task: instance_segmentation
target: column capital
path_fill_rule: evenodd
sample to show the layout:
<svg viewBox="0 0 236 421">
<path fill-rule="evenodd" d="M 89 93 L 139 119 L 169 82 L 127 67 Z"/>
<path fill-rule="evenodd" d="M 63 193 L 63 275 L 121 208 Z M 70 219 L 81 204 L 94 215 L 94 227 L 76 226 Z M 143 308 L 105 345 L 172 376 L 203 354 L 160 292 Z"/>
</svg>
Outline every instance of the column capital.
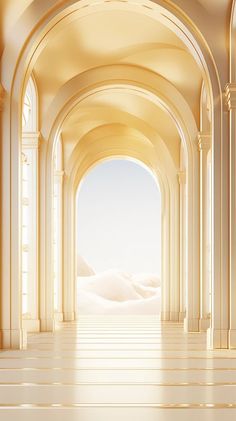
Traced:
<svg viewBox="0 0 236 421">
<path fill-rule="evenodd" d="M 199 132 L 198 135 L 198 145 L 199 151 L 206 150 L 204 151 L 209 151 L 211 147 L 212 139 L 211 134 L 209 133 L 205 133 Z"/>
<path fill-rule="evenodd" d="M 180 185 L 182 185 L 186 184 L 186 171 L 179 171 L 177 174 L 178 180 Z"/>
<path fill-rule="evenodd" d="M 22 135 L 22 149 L 37 149 L 39 148 L 40 138 L 40 133 L 38 132 L 34 133 L 30 133 L 24 132 Z"/>
<path fill-rule="evenodd" d="M 54 172 L 54 176 L 58 182 L 62 182 L 65 174 L 66 173 L 62 170 L 55 170 Z"/>
<path fill-rule="evenodd" d="M 236 83 L 227 83 L 225 87 L 225 93 L 224 91 L 226 101 L 226 105 L 227 105 L 229 111 L 233 109 L 236 109 Z"/>
<path fill-rule="evenodd" d="M 0 84 L 0 112 L 2 112 L 4 108 L 4 104 L 5 94 L 6 92 L 3 87 L 1 83 Z"/>
<path fill-rule="evenodd" d="M 21 152 L 21 160 L 22 164 L 28 164 L 28 159 L 26 155 L 24 154 L 26 153 Z"/>
</svg>

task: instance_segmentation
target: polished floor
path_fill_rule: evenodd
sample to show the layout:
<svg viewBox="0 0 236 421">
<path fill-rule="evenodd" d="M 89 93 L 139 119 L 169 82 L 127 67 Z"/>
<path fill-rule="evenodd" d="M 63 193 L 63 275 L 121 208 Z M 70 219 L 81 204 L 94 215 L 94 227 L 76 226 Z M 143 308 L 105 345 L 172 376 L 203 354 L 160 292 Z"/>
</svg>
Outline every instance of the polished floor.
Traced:
<svg viewBox="0 0 236 421">
<path fill-rule="evenodd" d="M 171 323 L 161 323 L 156 316 L 82 316 L 78 322 L 61 324 L 54 334 L 48 333 L 30 334 L 28 349 L 21 351 L 0 351 L 0 421 L 36 421 L 40 420 L 75 421 L 129 421 L 173 421 L 196 420 L 223 421 L 236 421 L 236 351 L 206 351 L 206 337 L 205 333 L 193 334 L 184 334 L 182 325 Z"/>
</svg>

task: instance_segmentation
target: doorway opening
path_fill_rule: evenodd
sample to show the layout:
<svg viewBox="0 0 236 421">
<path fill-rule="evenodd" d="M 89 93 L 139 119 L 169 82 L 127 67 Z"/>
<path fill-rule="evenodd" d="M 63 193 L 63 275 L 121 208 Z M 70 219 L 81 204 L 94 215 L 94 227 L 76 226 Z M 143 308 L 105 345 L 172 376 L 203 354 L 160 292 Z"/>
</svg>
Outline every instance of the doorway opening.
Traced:
<svg viewBox="0 0 236 421">
<path fill-rule="evenodd" d="M 77 190 L 76 201 L 76 253 L 77 259 L 76 278 L 76 315 L 83 314 L 152 314 L 159 315 L 161 310 L 161 259 L 161 195 L 157 180 L 154 175 L 147 167 L 135 160 L 117 158 L 104 161 L 91 169 L 84 177 Z"/>
</svg>

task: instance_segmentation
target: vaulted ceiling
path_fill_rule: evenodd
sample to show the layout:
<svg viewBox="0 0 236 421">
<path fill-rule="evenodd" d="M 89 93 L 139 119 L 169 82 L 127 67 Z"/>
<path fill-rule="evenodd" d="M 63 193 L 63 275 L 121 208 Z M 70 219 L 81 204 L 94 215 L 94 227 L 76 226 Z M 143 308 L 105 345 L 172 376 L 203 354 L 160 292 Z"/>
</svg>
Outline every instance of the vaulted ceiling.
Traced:
<svg viewBox="0 0 236 421">
<path fill-rule="evenodd" d="M 80 87 L 80 75 L 89 80 L 89 71 L 110 66 L 132 66 L 137 69 L 143 69 L 161 77 L 177 90 L 189 108 L 195 121 L 196 125 L 199 129 L 200 96 L 203 79 L 202 72 L 186 45 L 170 29 L 150 15 L 140 13 L 124 7 L 117 9 L 112 6 L 112 2 L 108 2 L 105 6 L 84 12 L 75 19 L 62 26 L 47 39 L 34 65 L 33 71 L 39 94 L 39 128 L 42 127 L 53 102 L 68 83 L 77 77 L 78 91 Z M 180 146 L 180 136 L 177 126 L 167 111 L 147 99 L 120 87 L 116 90 L 113 85 L 109 90 L 96 92 L 84 99 L 73 109 L 61 128 L 62 137 L 66 154 L 69 158 L 78 141 L 89 132 L 99 127 L 114 124 L 120 124 L 136 130 L 142 124 L 147 124 L 150 130 L 154 130 L 166 145 L 175 165 L 179 168 Z M 7 32 L 20 17 L 33 0 L 2 0 L 0 5 L 4 23 L 2 34 L 3 43 Z M 217 22 L 225 16 L 231 4 L 231 0 L 194 0 L 191 7 L 196 8 L 205 16 L 213 19 Z M 182 0 L 178 0 L 179 6 L 187 4 Z"/>
</svg>

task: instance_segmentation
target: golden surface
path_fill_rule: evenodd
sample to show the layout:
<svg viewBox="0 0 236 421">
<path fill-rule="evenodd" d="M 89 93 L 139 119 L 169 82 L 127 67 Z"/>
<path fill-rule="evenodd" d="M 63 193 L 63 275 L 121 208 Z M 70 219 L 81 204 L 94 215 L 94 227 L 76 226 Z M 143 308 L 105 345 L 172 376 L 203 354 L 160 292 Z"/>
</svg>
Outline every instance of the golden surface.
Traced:
<svg viewBox="0 0 236 421">
<path fill-rule="evenodd" d="M 60 416 L 64 419 L 77 415 L 81 421 L 92 421 L 95 415 L 99 421 L 107 417 L 116 419 L 121 412 L 125 421 L 132 416 L 139 420 L 152 421 L 158 414 L 163 420 L 170 420 L 174 410 L 186 411 L 186 418 L 191 410 L 197 417 L 198 411 L 212 411 L 217 410 L 217 419 L 214 412 L 214 421 L 226 416 L 236 409 L 235 397 L 236 387 L 236 355 L 234 351 L 206 351 L 204 347 L 206 339 L 205 334 L 185 335 L 178 325 L 173 325 L 146 318 L 146 325 L 149 329 L 153 324 L 159 335 L 158 342 L 152 342 L 153 349 L 149 350 L 148 338 L 149 334 L 147 329 L 147 339 L 138 317 L 133 319 L 132 326 L 127 324 L 125 318 L 114 319 L 107 317 L 106 328 L 97 316 L 95 329 L 94 324 L 95 318 L 88 316 L 83 323 L 61 324 L 54 334 L 46 333 L 29 335 L 29 349 L 22 351 L 5 351 L 0 354 L 0 420 L 3 413 L 4 421 L 13 420 L 16 415 L 20 420 L 27 416 L 37 419 L 43 411 L 53 420 Z M 86 333 L 91 342 L 88 348 L 77 350 L 77 343 L 80 339 L 81 331 Z M 99 348 L 101 342 L 96 342 L 95 332 L 103 334 L 104 330 L 108 341 L 105 347 Z M 142 349 L 136 341 L 136 333 L 141 331 L 145 340 Z M 162 341 L 166 341 L 166 333 L 170 339 L 170 351 L 162 351 Z M 35 346 L 42 347 L 41 339 L 49 346 L 47 350 L 34 350 Z M 130 333 L 119 343 L 120 333 L 124 330 Z M 62 349 L 67 345 L 71 346 L 67 352 Z M 175 343 L 179 344 L 180 350 L 175 350 Z M 202 347 L 202 351 L 196 350 L 197 346 Z M 185 414 L 180 416 L 185 420 Z"/>
</svg>

